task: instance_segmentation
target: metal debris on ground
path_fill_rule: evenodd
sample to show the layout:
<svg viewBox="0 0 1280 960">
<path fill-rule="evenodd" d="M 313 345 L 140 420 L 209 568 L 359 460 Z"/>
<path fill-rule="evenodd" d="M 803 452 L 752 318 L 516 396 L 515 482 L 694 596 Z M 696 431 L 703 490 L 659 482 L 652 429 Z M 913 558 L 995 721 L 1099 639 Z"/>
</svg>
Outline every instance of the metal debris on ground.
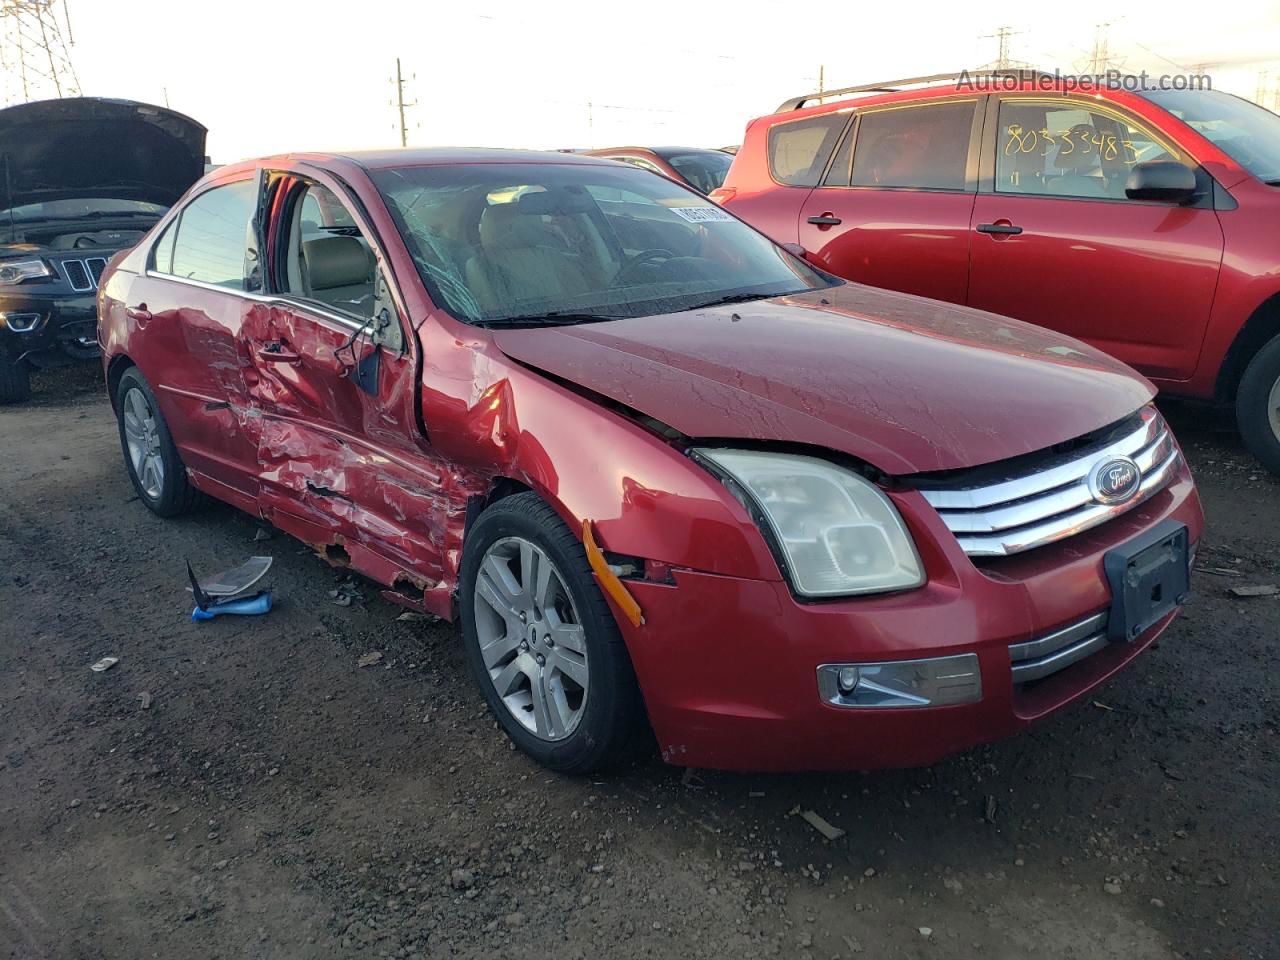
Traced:
<svg viewBox="0 0 1280 960">
<path fill-rule="evenodd" d="M 141 709 L 146 710 L 150 708 L 152 700 L 151 696 L 149 692 L 143 692 L 137 695 L 137 699 Z"/>
<path fill-rule="evenodd" d="M 802 810 L 798 805 L 790 811 L 788 815 L 798 815 L 823 836 L 826 840 L 833 841 L 846 835 L 846 831 L 833 825 L 814 811 L 810 810 Z"/>
<path fill-rule="evenodd" d="M 1229 593 L 1234 596 L 1239 598 L 1262 597 L 1280 595 L 1280 586 L 1269 584 L 1258 584 L 1254 585 L 1246 585 L 1230 588 Z"/>
<path fill-rule="evenodd" d="M 380 663 L 383 657 L 382 652 L 374 651 L 362 655 L 357 661 L 357 665 L 362 668 L 374 665 Z"/>
<path fill-rule="evenodd" d="M 94 672 L 103 672 L 115 666 L 119 661 L 118 657 L 108 656 L 102 658 L 90 666 L 90 669 Z"/>
<path fill-rule="evenodd" d="M 329 591 L 329 596 L 334 604 L 343 607 L 349 607 L 354 602 L 363 602 L 363 598 L 355 581 L 350 578 L 339 583 L 335 589 Z"/>
<path fill-rule="evenodd" d="M 274 533 L 270 528 L 264 527 L 258 527 L 253 538 L 253 542 L 260 542 L 274 539 Z"/>
<path fill-rule="evenodd" d="M 394 618 L 398 622 L 428 622 L 437 620 L 439 618 L 431 614 L 412 611 L 404 611 Z"/>
<path fill-rule="evenodd" d="M 985 800 L 984 819 L 990 823 L 994 823 L 998 807 L 998 802 L 996 797 L 992 795 L 987 795 Z"/>
<path fill-rule="evenodd" d="M 705 786 L 698 776 L 696 768 L 690 767 L 686 767 L 682 777 L 682 781 L 683 786 L 689 789 L 697 790 L 701 789 Z"/>
</svg>

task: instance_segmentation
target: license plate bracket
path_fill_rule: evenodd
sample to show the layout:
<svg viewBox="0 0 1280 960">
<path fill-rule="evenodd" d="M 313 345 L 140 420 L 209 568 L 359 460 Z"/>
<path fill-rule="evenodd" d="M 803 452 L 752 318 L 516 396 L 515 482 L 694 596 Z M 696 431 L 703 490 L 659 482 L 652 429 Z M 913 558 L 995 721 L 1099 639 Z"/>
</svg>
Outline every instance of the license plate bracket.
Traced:
<svg viewBox="0 0 1280 960">
<path fill-rule="evenodd" d="M 1104 568 L 1112 593 L 1112 603 L 1108 624 L 1108 637 L 1115 642 L 1134 639 L 1187 600 L 1189 593 L 1189 531 L 1185 525 L 1174 520 L 1167 520 L 1136 538 L 1104 555 Z"/>
</svg>

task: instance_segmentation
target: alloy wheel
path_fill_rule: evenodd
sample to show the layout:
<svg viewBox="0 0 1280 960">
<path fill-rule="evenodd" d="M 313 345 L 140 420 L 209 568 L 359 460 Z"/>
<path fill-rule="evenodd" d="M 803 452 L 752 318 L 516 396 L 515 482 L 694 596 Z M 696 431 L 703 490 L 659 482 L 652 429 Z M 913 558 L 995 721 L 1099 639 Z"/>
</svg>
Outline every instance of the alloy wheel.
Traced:
<svg viewBox="0 0 1280 960">
<path fill-rule="evenodd" d="M 156 414 L 147 396 L 138 387 L 132 387 L 126 394 L 122 405 L 125 439 L 131 463 L 140 488 L 152 500 L 159 500 L 164 487 L 165 469 Z"/>
<path fill-rule="evenodd" d="M 1280 378 L 1277 378 L 1271 389 L 1268 400 L 1267 406 L 1270 424 L 1272 430 L 1277 439 L 1280 439 Z"/>
<path fill-rule="evenodd" d="M 497 694 L 512 715 L 526 730 L 544 741 L 560 741 L 570 736 L 578 726 L 586 708 L 589 680 L 586 639 L 580 617 L 559 570 L 547 554 L 535 544 L 518 536 L 496 540 L 486 551 L 477 571 L 474 590 L 476 627 L 482 661 Z"/>
</svg>

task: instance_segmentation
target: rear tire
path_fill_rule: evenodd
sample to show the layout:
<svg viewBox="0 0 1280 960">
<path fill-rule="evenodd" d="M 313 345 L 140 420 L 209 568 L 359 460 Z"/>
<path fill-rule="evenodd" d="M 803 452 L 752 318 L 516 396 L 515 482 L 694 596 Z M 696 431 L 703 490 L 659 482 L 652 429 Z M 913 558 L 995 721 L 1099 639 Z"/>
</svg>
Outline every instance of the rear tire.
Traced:
<svg viewBox="0 0 1280 960">
<path fill-rule="evenodd" d="M 24 402 L 29 398 L 31 393 L 30 378 L 30 369 L 23 361 L 13 362 L 0 357 L 0 404 L 14 404 Z"/>
<path fill-rule="evenodd" d="M 534 493 L 521 493 L 496 502 L 483 512 L 467 534 L 458 581 L 467 663 L 492 712 L 515 745 L 542 765 L 561 773 L 582 774 L 613 767 L 633 754 L 644 726 L 644 709 L 632 665 L 616 621 L 592 573 L 583 546 L 552 508 Z"/>
<path fill-rule="evenodd" d="M 203 503 L 204 496 L 189 484 L 186 471 L 153 392 L 137 368 L 129 368 L 121 377 L 115 394 L 119 433 L 127 471 L 139 498 L 151 511 L 162 517 L 172 517 L 191 512 Z"/>
<path fill-rule="evenodd" d="M 1250 362 L 1240 382 L 1236 400 L 1237 423 L 1244 442 L 1249 451 L 1272 473 L 1280 476 L 1280 336 L 1276 336 L 1262 348 Z"/>
</svg>

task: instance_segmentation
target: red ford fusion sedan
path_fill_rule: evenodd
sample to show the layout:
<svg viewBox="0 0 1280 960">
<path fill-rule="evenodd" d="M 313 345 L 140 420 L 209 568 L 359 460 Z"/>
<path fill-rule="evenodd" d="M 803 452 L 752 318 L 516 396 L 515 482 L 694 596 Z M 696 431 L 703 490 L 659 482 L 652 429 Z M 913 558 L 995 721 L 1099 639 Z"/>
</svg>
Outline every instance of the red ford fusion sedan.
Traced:
<svg viewBox="0 0 1280 960">
<path fill-rule="evenodd" d="M 1015 320 L 841 281 L 806 264 L 690 189 L 639 170 L 580 155 L 446 150 L 279 156 L 222 168 L 202 179 L 134 249 L 112 261 L 100 286 L 99 337 L 127 470 L 144 505 L 168 517 L 213 496 L 255 514 L 380 584 L 394 602 L 459 622 L 469 664 L 490 707 L 514 743 L 551 769 L 583 773 L 624 757 L 651 727 L 668 762 L 720 769 L 823 769 L 919 765 L 1010 733 L 1091 690 L 1136 657 L 1169 625 L 1184 599 L 1203 516 L 1188 468 L 1142 376 L 1081 342 Z"/>
</svg>

